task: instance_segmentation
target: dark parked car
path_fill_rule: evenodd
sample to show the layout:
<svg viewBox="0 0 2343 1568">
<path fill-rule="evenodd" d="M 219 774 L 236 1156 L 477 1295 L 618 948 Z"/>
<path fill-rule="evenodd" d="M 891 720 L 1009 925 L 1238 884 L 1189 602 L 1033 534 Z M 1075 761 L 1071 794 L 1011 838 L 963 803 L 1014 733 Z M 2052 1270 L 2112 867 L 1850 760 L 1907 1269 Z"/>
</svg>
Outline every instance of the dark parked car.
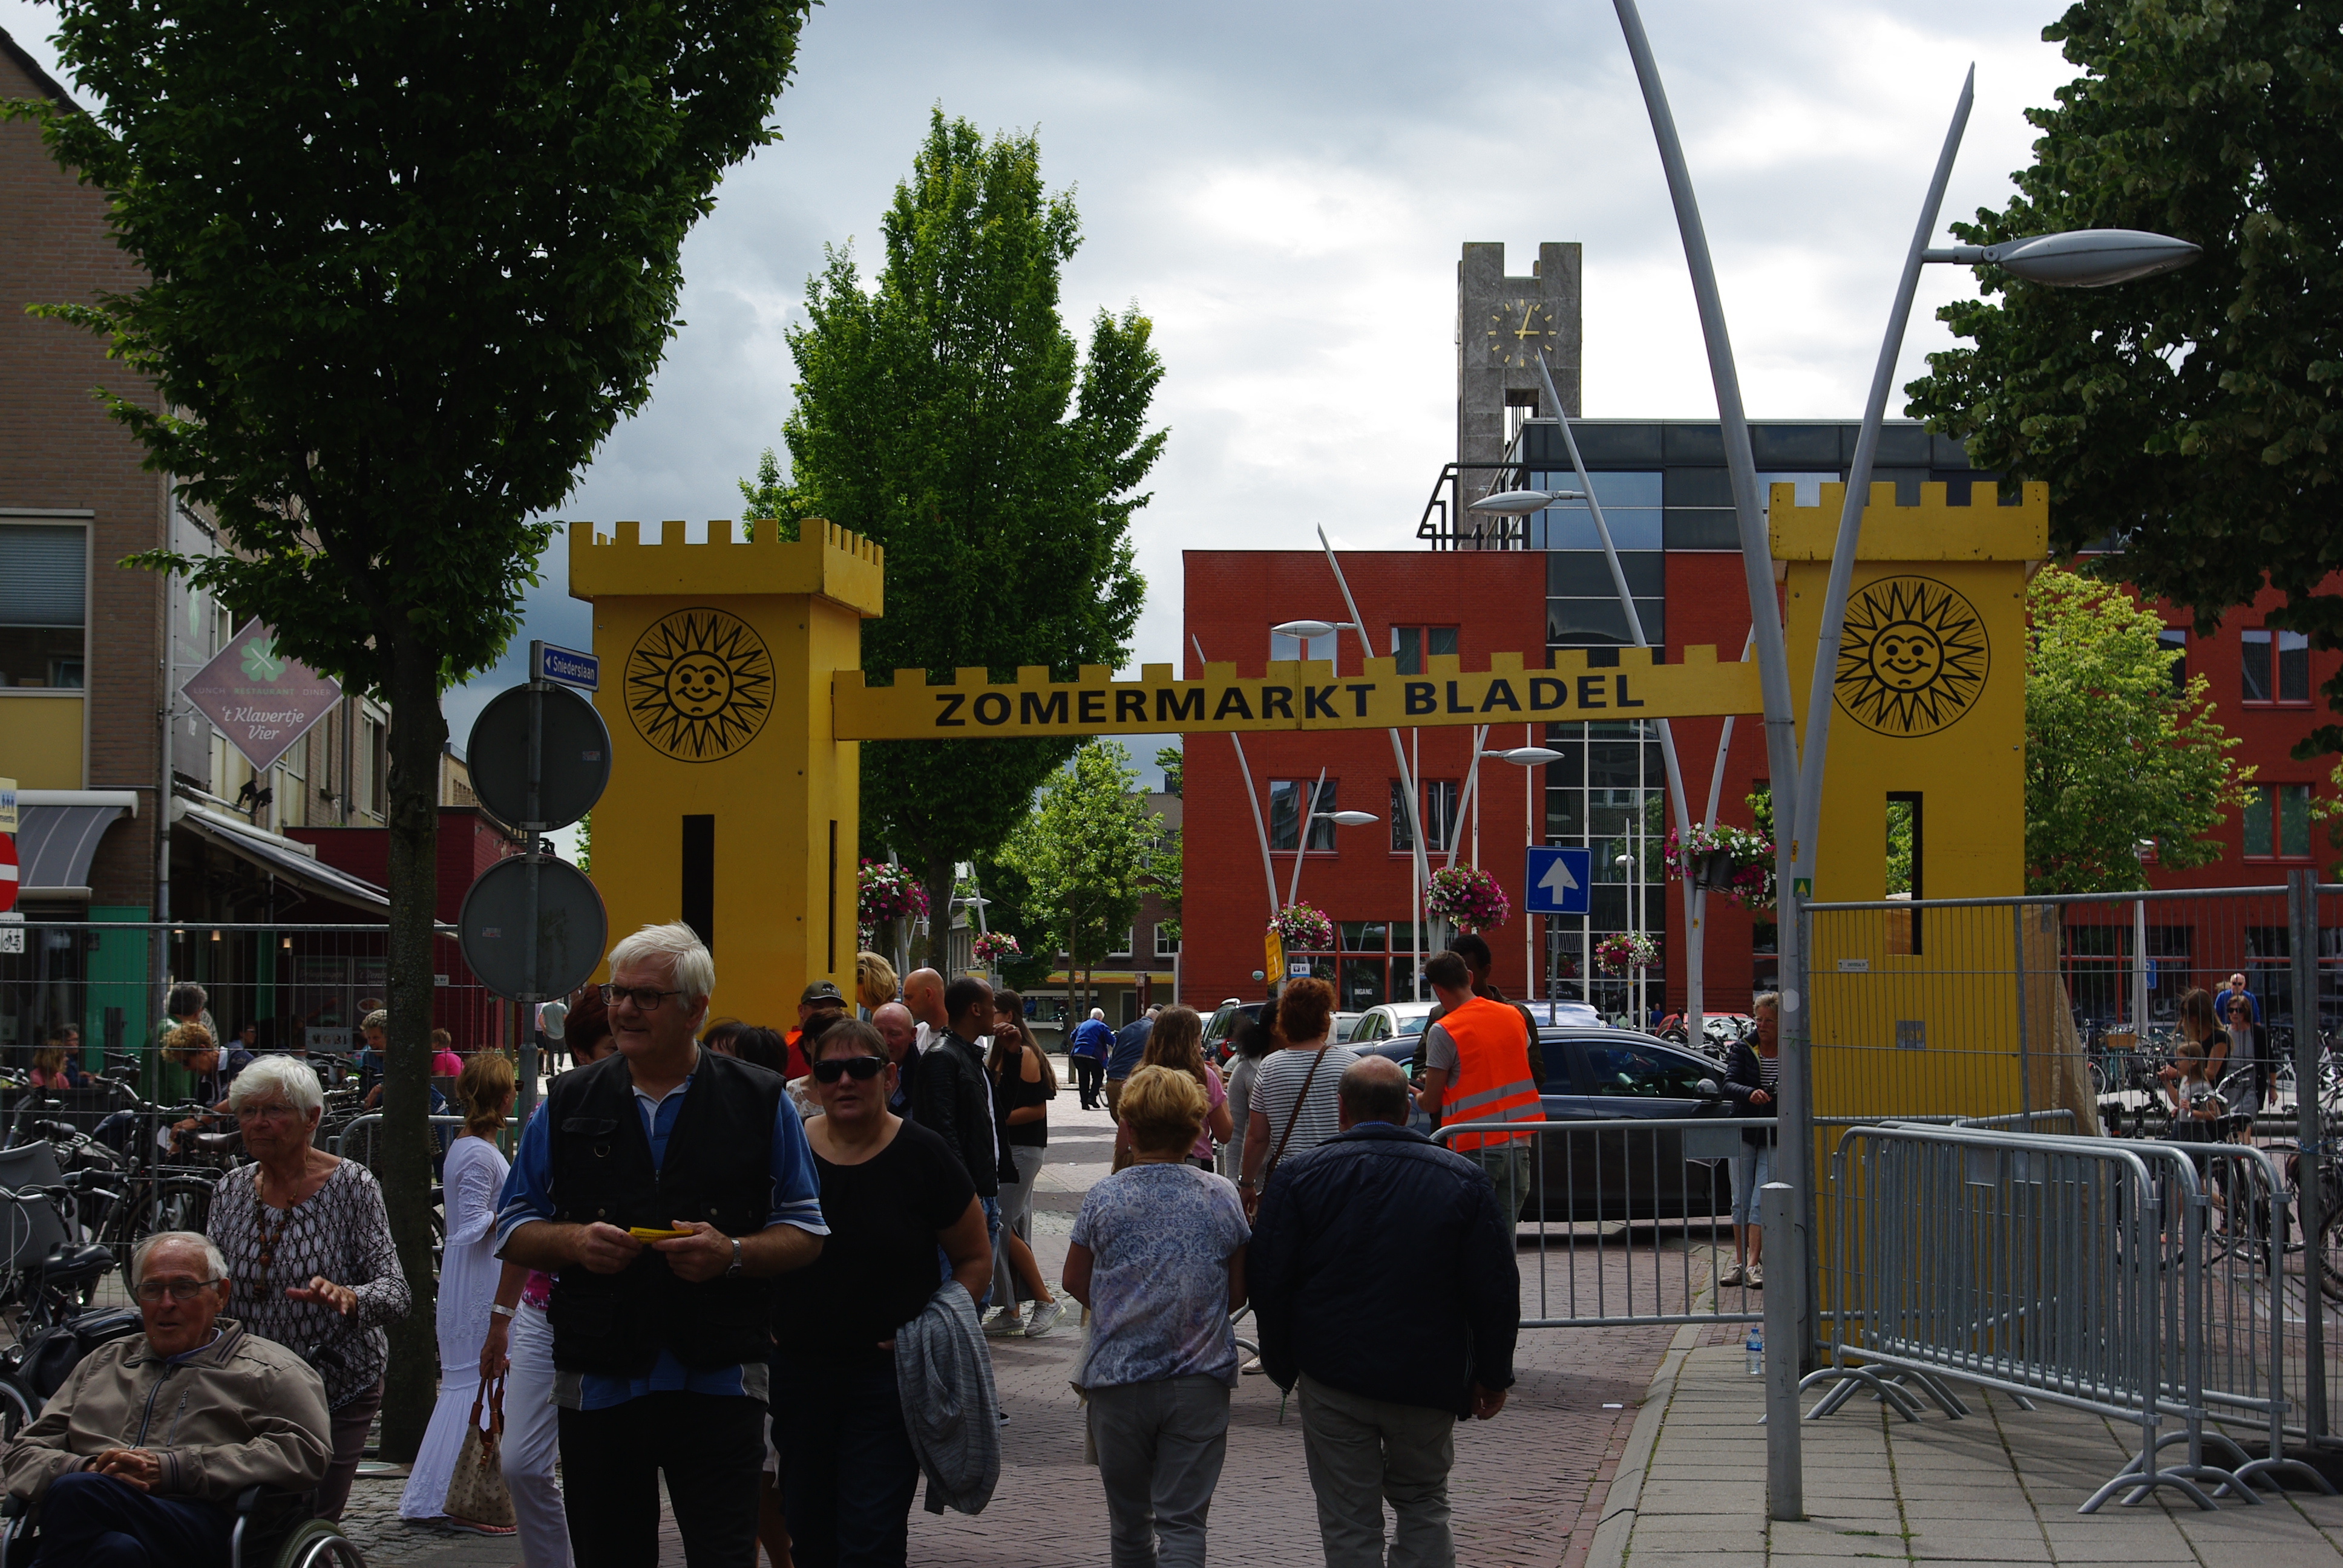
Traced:
<svg viewBox="0 0 2343 1568">
<path fill-rule="evenodd" d="M 1525 1220 L 1612 1221 L 1694 1217 L 1729 1212 L 1730 1177 L 1725 1160 L 1739 1148 L 1738 1132 L 1720 1128 L 1714 1132 L 1677 1130 L 1538 1135 L 1540 1177 L 1520 1217 Z M 1540 1045 L 1547 1076 L 1540 1099 L 1550 1122 L 1602 1122 L 1731 1117 L 1733 1108 L 1713 1086 L 1721 1075 L 1715 1063 L 1691 1050 L 1643 1033 L 1606 1028 L 1565 1026 L 1540 1030 Z M 1353 1046 L 1363 1054 L 1380 1054 L 1408 1066 L 1417 1043 L 1411 1036 Z M 1411 1123 L 1421 1132 L 1432 1131 L 1429 1118 L 1419 1109 Z"/>
</svg>

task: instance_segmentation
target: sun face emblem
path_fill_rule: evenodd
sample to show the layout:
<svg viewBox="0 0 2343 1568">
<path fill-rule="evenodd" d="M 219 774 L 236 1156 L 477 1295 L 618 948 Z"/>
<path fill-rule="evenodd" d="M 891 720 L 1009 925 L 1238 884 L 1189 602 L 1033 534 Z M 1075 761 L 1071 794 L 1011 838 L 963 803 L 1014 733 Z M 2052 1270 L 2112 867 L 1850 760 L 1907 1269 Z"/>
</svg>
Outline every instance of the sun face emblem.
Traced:
<svg viewBox="0 0 2343 1568">
<path fill-rule="evenodd" d="M 676 611 L 655 623 L 634 645 L 626 665 L 626 705 L 638 732 L 656 749 L 681 762 L 711 762 L 729 755 L 754 739 L 769 715 L 774 678 L 769 653 L 758 635 L 741 619 L 719 608 L 697 608 Z"/>
<path fill-rule="evenodd" d="M 1989 664 L 1989 646 L 1982 620 L 1967 599 L 1940 582 L 1916 576 L 1876 580 L 1854 595 L 1847 605 L 1835 686 L 1837 706 L 1866 729 L 1896 738 L 1934 734 L 1958 720 L 1985 685 Z"/>
</svg>

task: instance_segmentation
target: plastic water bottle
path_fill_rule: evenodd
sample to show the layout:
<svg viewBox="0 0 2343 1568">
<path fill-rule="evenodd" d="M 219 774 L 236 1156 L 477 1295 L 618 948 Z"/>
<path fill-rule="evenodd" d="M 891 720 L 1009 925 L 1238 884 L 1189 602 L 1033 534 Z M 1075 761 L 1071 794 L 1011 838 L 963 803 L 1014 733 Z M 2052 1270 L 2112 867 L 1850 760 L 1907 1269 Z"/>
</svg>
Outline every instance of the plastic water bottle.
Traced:
<svg viewBox="0 0 2343 1568">
<path fill-rule="evenodd" d="M 1747 1374 L 1752 1377 L 1761 1377 L 1764 1371 L 1764 1354 L 1761 1332 L 1757 1328 L 1753 1326 L 1749 1333 L 1745 1346 Z"/>
</svg>

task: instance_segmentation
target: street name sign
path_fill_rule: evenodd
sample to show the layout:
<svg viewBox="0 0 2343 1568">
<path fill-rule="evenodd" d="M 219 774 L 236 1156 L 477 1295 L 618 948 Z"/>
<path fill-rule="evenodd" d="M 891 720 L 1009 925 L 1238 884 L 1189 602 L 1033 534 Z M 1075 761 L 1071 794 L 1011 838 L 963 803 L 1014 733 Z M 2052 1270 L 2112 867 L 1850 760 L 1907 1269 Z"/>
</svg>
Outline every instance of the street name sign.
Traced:
<svg viewBox="0 0 2343 1568">
<path fill-rule="evenodd" d="M 598 655 L 540 643 L 540 662 L 538 674 L 541 678 L 590 690 L 598 690 L 599 660 Z"/>
</svg>

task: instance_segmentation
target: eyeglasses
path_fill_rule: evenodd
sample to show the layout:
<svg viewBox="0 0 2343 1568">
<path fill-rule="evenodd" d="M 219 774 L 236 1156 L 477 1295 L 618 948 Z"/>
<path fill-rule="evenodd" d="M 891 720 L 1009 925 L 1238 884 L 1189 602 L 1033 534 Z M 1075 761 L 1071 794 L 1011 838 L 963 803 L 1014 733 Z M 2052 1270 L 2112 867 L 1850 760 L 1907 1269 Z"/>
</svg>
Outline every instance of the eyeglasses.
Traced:
<svg viewBox="0 0 2343 1568">
<path fill-rule="evenodd" d="M 856 1081 L 868 1081 L 875 1078 L 889 1063 L 885 1058 L 866 1055 L 849 1058 L 833 1058 L 818 1061 L 812 1065 L 811 1071 L 818 1082 L 827 1085 L 838 1083 L 842 1077 L 850 1074 Z"/>
<path fill-rule="evenodd" d="M 616 1007 L 620 1001 L 630 1001 L 638 1010 L 646 1013 L 655 1011 L 664 998 L 685 994 L 680 990 L 664 990 L 653 988 L 602 984 L 598 989 L 606 1006 Z"/>
<path fill-rule="evenodd" d="M 182 1279 L 142 1282 L 136 1293 L 141 1302 L 151 1304 L 158 1304 L 166 1299 L 183 1303 L 192 1300 L 199 1293 L 221 1282 L 218 1277 L 202 1281 Z"/>
</svg>

